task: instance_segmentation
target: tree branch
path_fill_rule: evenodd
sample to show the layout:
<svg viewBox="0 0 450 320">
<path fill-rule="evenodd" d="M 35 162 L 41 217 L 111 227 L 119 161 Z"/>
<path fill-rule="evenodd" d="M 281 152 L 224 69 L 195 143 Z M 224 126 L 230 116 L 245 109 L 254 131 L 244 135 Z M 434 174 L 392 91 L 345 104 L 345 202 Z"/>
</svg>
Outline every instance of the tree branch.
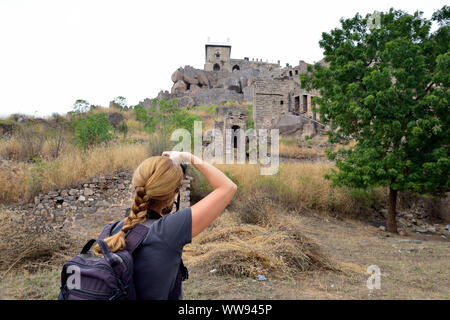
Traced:
<svg viewBox="0 0 450 320">
<path fill-rule="evenodd" d="M 430 82 L 427 86 L 424 91 L 427 92 L 431 89 L 434 84 L 434 82 Z M 414 101 L 418 101 L 421 97 L 417 96 L 418 97 L 414 98 Z"/>
</svg>

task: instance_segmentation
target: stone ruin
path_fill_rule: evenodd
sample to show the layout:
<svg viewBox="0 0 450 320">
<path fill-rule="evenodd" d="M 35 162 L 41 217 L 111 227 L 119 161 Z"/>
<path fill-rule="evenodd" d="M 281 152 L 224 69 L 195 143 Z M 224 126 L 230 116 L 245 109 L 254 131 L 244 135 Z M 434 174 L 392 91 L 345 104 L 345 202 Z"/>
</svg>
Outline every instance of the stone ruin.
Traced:
<svg viewBox="0 0 450 320">
<path fill-rule="evenodd" d="M 299 135 L 311 137 L 325 128 L 318 120 L 318 115 L 313 110 L 314 102 L 312 98 L 319 95 L 319 91 L 309 91 L 300 88 L 300 82 L 299 75 L 307 72 L 307 63 L 301 60 L 297 66 L 292 66 L 288 64 L 282 68 L 279 61 L 275 63 L 264 62 L 260 59 L 231 59 L 231 44 L 205 44 L 205 62 L 203 70 L 194 68 L 190 66 L 181 67 L 172 74 L 173 85 L 171 91 L 162 91 L 158 94 L 158 98 L 174 98 L 178 99 L 180 107 L 220 104 L 231 99 L 239 104 L 253 105 L 253 120 L 255 129 L 269 129 L 276 128 L 280 130 L 280 134 Z M 222 114 L 224 121 L 215 123 L 215 128 L 226 129 L 234 128 L 238 129 L 243 127 L 246 121 L 246 113 L 239 109 L 232 111 L 228 110 Z"/>
</svg>

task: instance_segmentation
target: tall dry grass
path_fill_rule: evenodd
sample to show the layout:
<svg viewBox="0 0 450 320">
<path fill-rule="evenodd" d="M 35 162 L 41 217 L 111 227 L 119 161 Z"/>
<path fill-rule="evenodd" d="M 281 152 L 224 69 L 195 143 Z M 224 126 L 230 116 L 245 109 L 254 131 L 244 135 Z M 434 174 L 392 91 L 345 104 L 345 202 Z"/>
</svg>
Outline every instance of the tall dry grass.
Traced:
<svg viewBox="0 0 450 320">
<path fill-rule="evenodd" d="M 0 155 L 4 158 L 19 161 L 26 160 L 30 160 L 37 157 L 48 160 L 53 159 L 66 152 L 73 147 L 68 142 L 70 138 L 66 136 L 55 136 L 47 137 L 40 135 L 30 135 L 26 137 L 21 135 L 12 137 L 7 139 L 0 139 Z"/>
<path fill-rule="evenodd" d="M 26 163 L 12 167 L 9 165 L 0 165 L 0 202 L 21 202 L 28 201 L 38 193 L 64 188 L 81 183 L 101 174 L 110 174 L 116 171 L 133 169 L 142 161 L 149 156 L 148 148 L 144 145 L 140 144 L 110 144 L 112 145 L 98 146 L 90 149 L 84 152 L 77 148 L 69 148 L 56 159 L 47 161 L 43 160 L 35 163 Z"/>
<path fill-rule="evenodd" d="M 319 150 L 315 148 L 309 148 L 301 147 L 297 145 L 289 144 L 285 144 L 281 142 L 280 141 L 279 150 L 279 155 L 282 157 L 298 159 L 311 159 L 325 157 L 325 153 L 323 150 Z"/>
<path fill-rule="evenodd" d="M 319 147 L 327 141 L 321 137 L 317 136 L 312 139 L 308 141 L 304 141 L 299 137 L 280 137 L 279 144 L 279 152 L 280 156 L 288 158 L 301 159 L 310 159 L 321 158 L 325 157 L 325 151 L 323 147 Z"/>
<path fill-rule="evenodd" d="M 332 164 L 317 162 L 300 162 L 296 163 L 282 163 L 277 174 L 270 176 L 264 176 L 260 175 L 260 166 L 247 164 L 243 165 L 218 165 L 217 167 L 227 174 L 238 186 L 238 192 L 234 203 L 252 203 L 251 199 L 257 197 L 262 194 L 266 198 L 272 199 L 286 208 L 298 208 L 305 207 L 321 211 L 326 211 L 330 213 L 345 214 L 352 214 L 359 212 L 361 205 L 370 205 L 370 202 L 378 203 L 384 200 L 384 190 L 378 189 L 368 192 L 350 190 L 349 188 L 341 187 L 332 187 L 331 182 L 323 177 L 333 168 Z"/>
<path fill-rule="evenodd" d="M 148 140 L 149 136 L 147 132 L 145 130 L 143 123 L 139 121 L 135 120 L 128 120 L 127 119 L 126 124 L 128 128 L 128 132 L 126 136 L 128 138 L 126 139 L 135 140 Z"/>
</svg>

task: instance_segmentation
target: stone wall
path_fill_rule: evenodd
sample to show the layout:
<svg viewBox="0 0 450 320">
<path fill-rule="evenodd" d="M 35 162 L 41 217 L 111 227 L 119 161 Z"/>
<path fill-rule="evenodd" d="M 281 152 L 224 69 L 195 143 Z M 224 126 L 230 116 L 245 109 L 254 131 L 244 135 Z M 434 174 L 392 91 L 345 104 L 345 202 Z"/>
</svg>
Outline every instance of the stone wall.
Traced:
<svg viewBox="0 0 450 320">
<path fill-rule="evenodd" d="M 232 69 L 237 67 L 240 69 L 238 70 L 255 69 L 259 70 L 262 72 L 270 72 L 274 71 L 279 70 L 280 66 L 279 64 L 257 61 L 251 60 L 253 61 L 242 59 L 230 59 L 231 70 Z"/>
<path fill-rule="evenodd" d="M 218 46 L 210 45 L 206 45 L 205 48 L 206 53 L 204 71 L 216 71 L 225 70 L 231 72 L 230 58 L 231 50 L 231 46 L 225 45 L 216 45 Z"/>
<path fill-rule="evenodd" d="M 67 189 L 57 190 L 45 194 L 41 194 L 35 197 L 33 202 L 13 209 L 17 211 L 17 218 L 22 219 L 33 220 L 37 231 L 44 232 L 50 228 L 69 228 L 77 221 L 96 214 L 101 211 L 107 213 L 112 210 L 121 210 L 125 215 L 125 210 L 131 206 L 133 194 L 131 187 L 131 182 L 133 171 L 123 171 L 111 175 L 101 176 L 72 187 Z M 190 207 L 190 183 L 191 177 L 187 176 L 183 181 L 180 190 L 181 195 L 180 208 Z"/>
<path fill-rule="evenodd" d="M 274 80 L 256 79 L 254 83 L 253 115 L 255 128 L 273 128 L 278 121 L 281 115 L 287 113 L 289 108 L 289 94 L 292 85 L 289 81 L 283 80 Z"/>
</svg>

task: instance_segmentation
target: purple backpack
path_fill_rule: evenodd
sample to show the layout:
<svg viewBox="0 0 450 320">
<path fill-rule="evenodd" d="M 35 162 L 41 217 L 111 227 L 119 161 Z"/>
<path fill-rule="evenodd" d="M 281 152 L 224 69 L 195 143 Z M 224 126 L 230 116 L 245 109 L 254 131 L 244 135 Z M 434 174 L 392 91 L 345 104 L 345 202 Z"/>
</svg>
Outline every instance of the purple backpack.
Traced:
<svg viewBox="0 0 450 320">
<path fill-rule="evenodd" d="M 136 294 L 133 281 L 133 270 L 134 266 L 132 254 L 145 238 L 149 229 L 142 224 L 138 224 L 126 234 L 126 249 L 118 252 L 112 253 L 106 243 L 102 240 L 109 236 L 114 228 L 120 221 L 117 221 L 104 227 L 100 235 L 99 239 L 92 239 L 88 241 L 79 254 L 68 261 L 63 267 L 61 275 L 61 286 L 58 300 L 136 300 Z M 94 255 L 90 249 L 96 241 L 99 245 L 103 255 L 101 258 Z"/>
</svg>

